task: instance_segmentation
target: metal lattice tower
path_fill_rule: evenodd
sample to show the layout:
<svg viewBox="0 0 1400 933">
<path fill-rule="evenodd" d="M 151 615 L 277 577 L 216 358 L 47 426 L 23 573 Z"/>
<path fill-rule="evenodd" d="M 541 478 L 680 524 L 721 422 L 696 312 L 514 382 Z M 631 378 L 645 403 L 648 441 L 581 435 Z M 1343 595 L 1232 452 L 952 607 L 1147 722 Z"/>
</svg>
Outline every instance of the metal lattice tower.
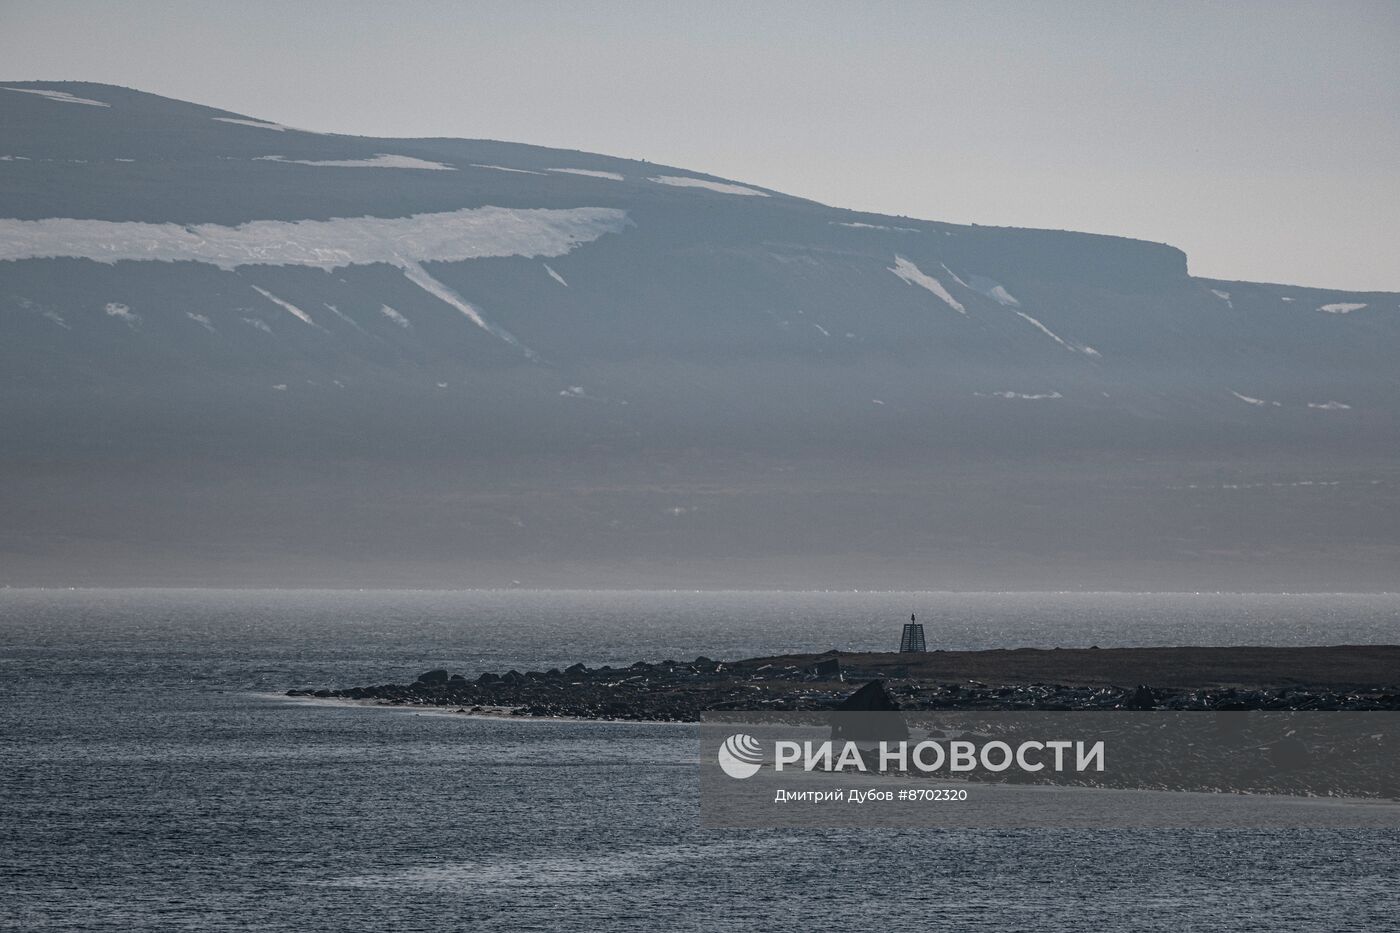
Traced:
<svg viewBox="0 0 1400 933">
<path fill-rule="evenodd" d="M 900 653 L 913 652 L 923 652 L 927 650 L 924 632 L 922 624 L 917 623 L 912 613 L 909 622 L 904 624 L 899 650 Z"/>
</svg>

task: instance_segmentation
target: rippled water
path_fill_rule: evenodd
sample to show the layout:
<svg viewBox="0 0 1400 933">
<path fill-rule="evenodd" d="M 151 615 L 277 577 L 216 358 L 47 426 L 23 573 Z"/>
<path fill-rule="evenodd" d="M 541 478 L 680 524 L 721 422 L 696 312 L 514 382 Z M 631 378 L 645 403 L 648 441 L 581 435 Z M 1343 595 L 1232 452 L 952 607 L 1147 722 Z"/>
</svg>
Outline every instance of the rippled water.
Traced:
<svg viewBox="0 0 1400 933">
<path fill-rule="evenodd" d="M 1400 597 L 907 594 L 463 593 L 0 590 L 0 923 L 14 929 L 457 929 L 480 921 L 501 929 L 690 929 L 861 928 L 1244 930 L 1393 928 L 1400 899 L 1400 837 L 1382 832 L 723 832 L 698 829 L 694 731 L 680 725 L 523 722 L 293 703 L 271 695 L 291 687 L 408 679 L 432 665 L 470 672 L 711 655 L 732 657 L 802 649 L 890 647 L 908 611 L 919 611 L 936 646 L 1375 643 L 1400 641 Z"/>
</svg>

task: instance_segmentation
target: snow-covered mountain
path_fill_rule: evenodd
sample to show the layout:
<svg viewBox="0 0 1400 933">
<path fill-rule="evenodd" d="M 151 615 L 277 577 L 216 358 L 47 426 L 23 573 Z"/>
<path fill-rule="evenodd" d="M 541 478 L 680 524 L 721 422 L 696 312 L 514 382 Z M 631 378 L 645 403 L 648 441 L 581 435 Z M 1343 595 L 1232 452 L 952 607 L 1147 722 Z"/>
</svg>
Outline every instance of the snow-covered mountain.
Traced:
<svg viewBox="0 0 1400 933">
<path fill-rule="evenodd" d="M 638 161 L 495 141 L 361 138 L 323 134 L 97 83 L 0 82 L 0 583 L 237 581 L 302 583 L 607 584 L 1384 588 L 1400 563 L 1400 296 L 1192 278 L 1184 253 L 1167 245 L 1071 232 L 965 226 L 835 209 L 736 180 Z"/>
</svg>

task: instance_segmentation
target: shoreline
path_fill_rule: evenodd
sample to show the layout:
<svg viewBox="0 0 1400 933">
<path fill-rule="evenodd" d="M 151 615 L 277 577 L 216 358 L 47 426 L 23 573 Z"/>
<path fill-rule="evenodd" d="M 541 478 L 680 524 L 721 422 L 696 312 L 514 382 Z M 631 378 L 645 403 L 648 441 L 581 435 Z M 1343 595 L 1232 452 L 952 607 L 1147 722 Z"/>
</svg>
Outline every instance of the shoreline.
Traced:
<svg viewBox="0 0 1400 933">
<path fill-rule="evenodd" d="M 442 668 L 423 672 L 412 682 L 333 688 L 290 689 L 284 696 L 426 711 L 457 707 L 453 715 L 581 721 L 697 721 L 702 713 L 726 711 L 819 711 L 845 707 L 859 688 L 878 684 L 879 708 L 913 710 L 1400 710 L 1400 645 L 1346 645 L 1310 647 L 1207 647 L 1000 649 L 986 651 L 899 653 L 854 653 L 835 651 L 753 658 L 723 662 L 700 656 L 691 661 L 637 662 L 626 668 L 571 666 L 563 670 L 486 672 L 471 680 Z"/>
</svg>

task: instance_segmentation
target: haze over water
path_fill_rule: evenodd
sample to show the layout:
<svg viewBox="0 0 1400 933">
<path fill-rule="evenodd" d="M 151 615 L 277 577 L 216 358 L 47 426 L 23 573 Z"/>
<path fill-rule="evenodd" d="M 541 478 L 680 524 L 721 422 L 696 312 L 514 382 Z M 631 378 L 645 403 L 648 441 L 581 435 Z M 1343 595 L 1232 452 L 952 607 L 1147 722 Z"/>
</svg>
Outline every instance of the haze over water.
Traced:
<svg viewBox="0 0 1400 933">
<path fill-rule="evenodd" d="M 301 704 L 275 696 L 288 687 L 405 681 L 434 665 L 472 672 L 709 656 L 734 657 L 804 649 L 887 648 L 910 610 L 919 612 L 933 647 L 974 648 L 1026 645 L 1317 644 L 1392 642 L 1400 619 L 1400 596 L 584 592 L 6 591 L 0 597 L 0 915 L 17 929 L 81 924 L 94 929 L 454 929 L 478 920 L 506 928 L 693 928 L 768 929 L 800 925 L 914 928 L 941 921 L 963 929 L 1379 929 L 1393 920 L 1400 837 L 1378 832 L 723 832 L 698 830 L 694 727 L 676 724 L 529 722 Z"/>
</svg>

